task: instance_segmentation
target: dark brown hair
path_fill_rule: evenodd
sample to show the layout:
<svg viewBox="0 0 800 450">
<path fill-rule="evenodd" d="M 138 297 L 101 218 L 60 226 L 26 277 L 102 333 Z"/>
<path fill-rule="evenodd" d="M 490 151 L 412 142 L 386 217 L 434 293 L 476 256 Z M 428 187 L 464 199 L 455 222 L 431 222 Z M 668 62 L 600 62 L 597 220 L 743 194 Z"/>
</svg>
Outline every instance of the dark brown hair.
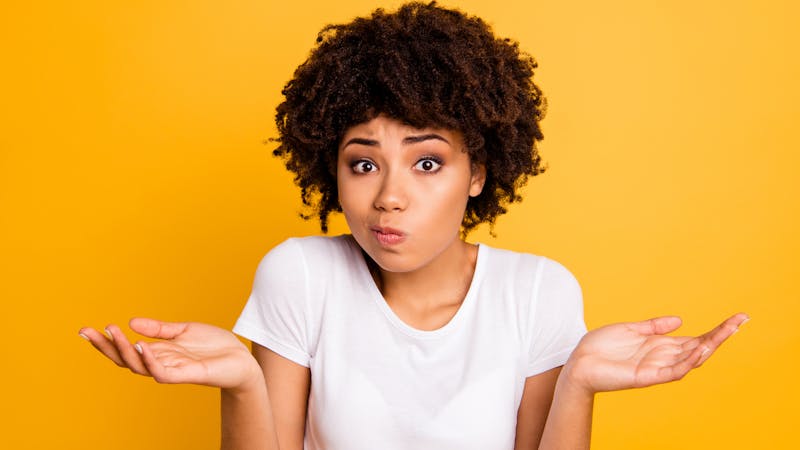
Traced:
<svg viewBox="0 0 800 450">
<path fill-rule="evenodd" d="M 273 153 L 284 159 L 287 168 L 295 174 L 295 182 L 300 186 L 303 203 L 314 210 L 323 232 L 327 232 L 327 218 L 332 211 L 341 212 L 337 193 L 336 168 L 338 145 L 347 129 L 382 114 L 417 127 L 440 127 L 461 131 L 472 162 L 485 164 L 487 175 L 482 194 L 469 199 L 462 225 L 465 233 L 484 222 L 494 225 L 496 217 L 506 212 L 505 205 L 522 200 L 517 192 L 527 179 L 544 171 L 535 143 L 543 138 L 539 125 L 545 110 L 545 101 L 540 90 L 532 81 L 533 71 L 537 66 L 532 57 L 519 50 L 517 41 L 496 38 L 488 25 L 479 18 L 436 5 L 413 2 L 403 5 L 393 14 L 377 8 L 369 18 L 358 18 L 347 24 L 325 26 L 317 36 L 317 45 L 282 91 L 286 99 L 277 107 L 278 148 Z"/>
</svg>

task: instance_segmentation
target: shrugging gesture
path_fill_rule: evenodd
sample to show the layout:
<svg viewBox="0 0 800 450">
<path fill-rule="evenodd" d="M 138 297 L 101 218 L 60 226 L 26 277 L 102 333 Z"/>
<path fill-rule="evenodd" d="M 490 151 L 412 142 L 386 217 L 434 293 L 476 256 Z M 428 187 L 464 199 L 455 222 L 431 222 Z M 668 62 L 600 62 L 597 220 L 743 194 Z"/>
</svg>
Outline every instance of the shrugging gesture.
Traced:
<svg viewBox="0 0 800 450">
<path fill-rule="evenodd" d="M 135 318 L 130 320 L 130 328 L 141 335 L 159 340 L 150 342 L 139 341 L 133 346 L 124 333 L 115 325 L 109 325 L 106 329 L 108 336 L 92 328 L 82 328 L 79 333 L 89 340 L 93 346 L 119 366 L 128 368 L 134 373 L 153 377 L 158 383 L 187 383 L 212 386 L 228 389 L 242 388 L 255 381 L 263 378 L 260 368 L 246 346 L 239 341 L 231 332 L 208 324 L 189 322 L 176 323 L 143 318 Z"/>
<path fill-rule="evenodd" d="M 710 331 L 697 337 L 665 335 L 678 329 L 682 323 L 680 318 L 673 316 L 661 317 L 639 322 L 620 323 L 604 326 L 587 333 L 573 352 L 564 369 L 573 383 L 590 393 L 643 387 L 678 380 L 684 377 L 689 371 L 702 365 L 724 341 L 737 331 L 739 326 L 749 319 L 745 313 L 739 313 L 729 318 Z"/>
</svg>

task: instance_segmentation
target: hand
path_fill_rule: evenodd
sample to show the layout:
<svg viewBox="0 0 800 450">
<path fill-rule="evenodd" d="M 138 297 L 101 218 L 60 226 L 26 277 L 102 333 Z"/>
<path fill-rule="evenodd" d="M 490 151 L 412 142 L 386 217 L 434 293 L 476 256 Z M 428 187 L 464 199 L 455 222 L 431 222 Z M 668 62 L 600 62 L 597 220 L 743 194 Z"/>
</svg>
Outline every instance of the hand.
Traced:
<svg viewBox="0 0 800 450">
<path fill-rule="evenodd" d="M 152 342 L 139 341 L 133 346 L 124 333 L 115 325 L 109 325 L 106 330 L 108 337 L 92 328 L 82 328 L 79 333 L 88 340 L 94 347 L 119 366 L 128 368 L 134 373 L 153 377 L 158 383 L 190 383 L 230 389 L 244 389 L 252 383 L 264 381 L 261 369 L 246 347 L 229 331 L 208 324 L 188 322 L 184 323 L 164 322 L 152 319 L 136 318 L 130 320 L 130 328 L 143 336 L 160 339 Z"/>
<path fill-rule="evenodd" d="M 680 327 L 682 319 L 672 316 L 661 317 L 639 322 L 613 324 L 593 330 L 585 335 L 570 357 L 564 368 L 565 375 L 570 382 L 588 393 L 637 388 L 678 380 L 684 377 L 689 371 L 702 365 L 725 340 L 738 330 L 749 318 L 745 313 L 739 313 L 727 319 L 711 331 L 697 337 L 677 336 L 664 336 Z"/>
</svg>

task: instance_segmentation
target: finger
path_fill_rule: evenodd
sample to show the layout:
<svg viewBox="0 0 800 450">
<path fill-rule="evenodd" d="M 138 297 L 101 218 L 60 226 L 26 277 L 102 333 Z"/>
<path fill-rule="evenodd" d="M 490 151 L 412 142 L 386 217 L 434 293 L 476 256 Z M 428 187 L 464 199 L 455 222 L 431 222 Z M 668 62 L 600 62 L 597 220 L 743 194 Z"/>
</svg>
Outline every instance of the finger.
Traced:
<svg viewBox="0 0 800 450">
<path fill-rule="evenodd" d="M 138 333 L 148 337 L 164 339 L 172 339 L 179 335 L 185 331 L 189 323 L 166 322 L 148 318 L 132 318 L 129 323 L 130 328 Z"/>
<path fill-rule="evenodd" d="M 702 342 L 701 346 L 706 348 L 700 358 L 695 365 L 695 367 L 700 367 L 710 358 L 719 346 L 739 330 L 739 327 L 749 320 L 749 316 L 744 313 L 738 313 L 725 320 L 721 324 L 711 331 L 702 336 Z"/>
<path fill-rule="evenodd" d="M 750 320 L 750 316 L 746 313 L 742 312 L 735 314 L 728 319 L 729 320 L 733 321 L 738 326 L 742 326 L 742 325 Z"/>
<path fill-rule="evenodd" d="M 121 358 L 129 369 L 135 373 L 148 376 L 150 375 L 143 362 L 140 355 L 127 338 L 127 337 L 117 326 L 112 324 L 107 327 L 106 329 L 111 335 Z"/>
<path fill-rule="evenodd" d="M 162 361 L 166 361 L 170 358 L 165 359 L 157 356 L 152 347 L 154 343 L 147 343 L 140 340 L 137 344 L 141 350 L 142 359 L 149 372 L 157 382 L 167 384 L 183 383 L 187 381 L 180 378 L 181 370 L 167 365 Z"/>
<path fill-rule="evenodd" d="M 666 343 L 653 348 L 648 353 L 648 358 L 652 358 L 652 362 L 655 364 L 667 365 L 668 364 L 674 364 L 676 359 L 683 359 L 685 350 L 679 345 L 670 343 Z"/>
<path fill-rule="evenodd" d="M 676 316 L 664 316 L 638 322 L 633 322 L 628 324 L 629 328 L 643 335 L 657 335 L 666 334 L 675 330 L 680 327 L 682 322 L 680 318 Z"/>
<path fill-rule="evenodd" d="M 186 349 L 180 346 L 178 346 L 169 341 L 154 341 L 150 342 L 147 342 L 147 346 L 161 366 L 167 369 L 168 371 L 175 367 L 185 365 L 189 361 L 197 360 L 196 356 L 188 353 Z"/>
<path fill-rule="evenodd" d="M 90 327 L 79 329 L 79 334 L 85 337 L 90 342 L 92 346 L 117 365 L 121 367 L 126 367 L 124 362 L 119 353 L 116 347 L 108 337 L 100 332 Z"/>
<path fill-rule="evenodd" d="M 692 337 L 687 340 L 681 345 L 684 350 L 688 351 L 692 350 L 698 346 L 699 344 L 700 346 L 701 339 L 697 337 Z"/>
<path fill-rule="evenodd" d="M 158 360 L 150 347 L 149 343 L 138 341 L 136 345 L 136 348 L 140 353 L 143 363 L 153 378 L 160 383 L 164 382 L 163 365 Z"/>
<path fill-rule="evenodd" d="M 699 348 L 701 355 L 696 362 L 693 368 L 700 367 L 714 352 L 718 346 L 712 347 L 709 341 L 703 340 L 699 338 L 694 338 L 681 345 L 682 352 L 678 358 L 682 361 L 686 358 L 693 356 Z"/>
<path fill-rule="evenodd" d="M 715 328 L 708 332 L 696 337 L 680 337 L 685 340 L 682 345 L 685 350 L 689 350 L 693 349 L 702 343 L 715 348 L 731 335 L 737 332 L 740 326 L 750 319 L 745 313 L 739 313 L 727 319 Z"/>
<path fill-rule="evenodd" d="M 749 318 L 745 313 L 740 313 L 732 316 L 727 319 L 710 331 L 704 334 L 703 337 L 710 337 L 723 331 L 727 330 L 731 332 L 731 334 L 737 330 L 743 323 L 749 320 Z"/>
<path fill-rule="evenodd" d="M 658 376 L 662 381 L 659 382 L 668 382 L 682 379 L 686 374 L 694 368 L 697 367 L 702 358 L 711 352 L 711 350 L 703 346 L 698 346 L 689 353 L 685 358 L 676 360 L 674 364 L 658 369 Z"/>
<path fill-rule="evenodd" d="M 653 346 L 667 345 L 672 346 L 680 346 L 682 347 L 689 343 L 689 341 L 694 340 L 699 340 L 699 337 L 689 336 L 678 336 L 660 335 L 656 335 L 648 338 L 648 342 Z"/>
<path fill-rule="evenodd" d="M 159 358 L 164 354 L 168 352 L 174 352 L 179 351 L 175 344 L 169 341 L 154 341 L 150 342 L 147 342 L 148 346 L 153 354 L 158 358 Z"/>
<path fill-rule="evenodd" d="M 727 319 L 712 330 L 700 337 L 703 344 L 709 347 L 712 351 L 719 347 L 722 343 L 739 330 L 739 327 L 750 318 L 744 313 L 739 313 Z M 706 360 L 709 355 L 707 355 Z"/>
</svg>

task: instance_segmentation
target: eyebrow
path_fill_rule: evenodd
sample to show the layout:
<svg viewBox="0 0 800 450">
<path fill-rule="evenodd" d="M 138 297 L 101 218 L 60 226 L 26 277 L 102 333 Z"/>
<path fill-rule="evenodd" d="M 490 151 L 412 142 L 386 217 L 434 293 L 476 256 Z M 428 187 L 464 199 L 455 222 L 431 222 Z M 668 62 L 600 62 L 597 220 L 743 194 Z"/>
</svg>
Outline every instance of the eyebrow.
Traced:
<svg viewBox="0 0 800 450">
<path fill-rule="evenodd" d="M 415 144 L 429 140 L 439 140 L 449 144 L 451 143 L 441 135 L 434 133 L 430 133 L 426 134 L 410 136 L 403 139 L 402 143 L 405 145 Z M 353 138 L 348 140 L 342 148 L 343 149 L 351 144 L 358 144 L 368 146 L 378 146 L 379 142 L 376 140 L 361 138 Z"/>
</svg>

